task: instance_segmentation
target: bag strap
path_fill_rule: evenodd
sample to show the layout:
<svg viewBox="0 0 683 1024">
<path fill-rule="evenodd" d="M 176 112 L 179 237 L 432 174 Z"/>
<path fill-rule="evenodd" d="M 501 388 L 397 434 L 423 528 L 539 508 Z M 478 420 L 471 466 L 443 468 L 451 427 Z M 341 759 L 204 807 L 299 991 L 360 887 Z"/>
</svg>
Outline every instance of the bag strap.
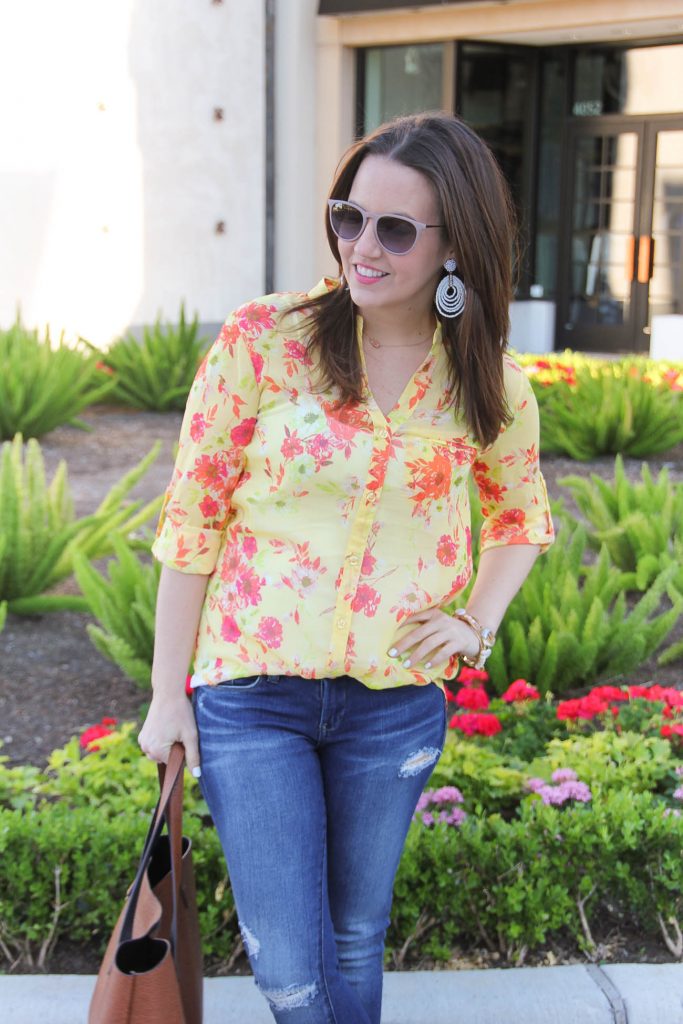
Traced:
<svg viewBox="0 0 683 1024">
<path fill-rule="evenodd" d="M 134 881 L 129 891 L 128 901 L 122 923 L 120 935 L 120 942 L 131 940 L 137 904 L 143 879 L 150 863 L 154 847 L 160 837 L 165 821 L 169 837 L 173 905 L 172 912 L 171 945 L 175 951 L 177 936 L 177 908 L 179 904 L 182 850 L 182 824 L 184 748 L 177 742 L 171 749 L 167 766 L 159 764 L 160 795 L 150 825 Z"/>
</svg>

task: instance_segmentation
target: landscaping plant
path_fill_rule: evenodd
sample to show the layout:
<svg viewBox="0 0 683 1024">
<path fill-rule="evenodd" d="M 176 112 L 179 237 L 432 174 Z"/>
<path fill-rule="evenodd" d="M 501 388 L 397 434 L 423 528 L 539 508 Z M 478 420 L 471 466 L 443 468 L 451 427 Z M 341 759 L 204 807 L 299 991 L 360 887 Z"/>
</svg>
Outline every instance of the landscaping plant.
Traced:
<svg viewBox="0 0 683 1024">
<path fill-rule="evenodd" d="M 627 607 L 626 592 L 634 587 L 634 574 L 624 572 L 611 564 L 606 547 L 602 548 L 595 563 L 586 564 L 587 535 L 581 524 L 571 526 L 566 522 L 559 525 L 556 543 L 536 563 L 506 612 L 487 666 L 495 689 L 502 692 L 510 678 L 532 678 L 542 694 L 551 690 L 558 696 L 573 687 L 588 685 L 603 677 L 624 674 L 637 668 L 660 646 L 673 628 L 683 610 L 683 597 L 669 586 L 677 567 L 671 566 L 659 572 L 645 592 L 631 608 Z M 670 609 L 661 610 L 668 589 L 672 589 Z"/>
<path fill-rule="evenodd" d="M 48 332 L 44 339 L 40 339 L 37 331 L 29 331 L 18 320 L 9 330 L 0 330 L 0 441 L 10 439 L 20 432 L 24 437 L 38 438 L 64 423 L 84 427 L 77 416 L 84 408 L 100 400 L 112 390 L 113 381 L 102 375 L 97 367 L 97 356 L 84 351 L 82 346 L 71 348 L 64 344 L 63 337 L 57 346 L 52 346 Z"/>
<path fill-rule="evenodd" d="M 108 659 L 118 665 L 125 674 L 141 686 L 148 687 L 150 683 L 154 638 L 155 606 L 161 566 L 157 561 L 145 562 L 138 558 L 121 537 L 115 537 L 112 542 L 116 557 L 108 563 L 108 579 L 99 574 L 85 557 L 77 552 L 74 556 L 74 569 L 79 586 L 98 624 L 88 624 L 87 631 L 95 647 Z"/>
<path fill-rule="evenodd" d="M 197 314 L 191 323 L 186 322 L 184 304 L 181 304 L 178 325 L 162 324 L 160 317 L 152 328 L 144 327 L 142 341 L 130 335 L 116 341 L 101 357 L 103 365 L 112 373 L 115 384 L 113 394 L 114 399 L 126 405 L 154 411 L 183 410 L 199 364 L 208 347 L 210 339 L 199 336 Z"/>
<path fill-rule="evenodd" d="M 665 384 L 657 385 L 640 372 L 626 372 L 617 364 L 605 363 L 598 369 L 579 367 L 570 380 L 563 380 L 546 387 L 532 374 L 531 379 L 539 405 L 541 429 L 541 453 L 563 454 L 583 462 L 600 455 L 620 453 L 634 457 L 643 457 L 667 450 L 683 440 L 683 394 Z"/>
<path fill-rule="evenodd" d="M 88 559 L 110 554 L 116 534 L 130 535 L 160 509 L 161 496 L 143 505 L 142 501 L 128 502 L 125 498 L 161 450 L 159 443 L 111 489 L 92 515 L 76 519 L 68 486 L 66 464 L 60 463 L 50 484 L 46 482 L 44 462 L 39 443 L 31 438 L 25 445 L 20 434 L 10 442 L 5 442 L 0 451 L 0 601 L 6 601 L 10 611 L 26 614 L 36 614 L 53 609 L 88 610 L 84 597 L 46 594 L 49 589 L 72 574 L 74 552 L 79 551 Z"/>
</svg>

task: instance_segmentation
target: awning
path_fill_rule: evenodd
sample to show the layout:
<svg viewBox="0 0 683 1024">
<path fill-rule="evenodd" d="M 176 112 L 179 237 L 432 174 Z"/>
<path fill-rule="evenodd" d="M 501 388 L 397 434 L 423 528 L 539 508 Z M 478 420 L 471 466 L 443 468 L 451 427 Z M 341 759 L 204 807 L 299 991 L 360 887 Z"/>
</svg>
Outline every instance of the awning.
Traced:
<svg viewBox="0 0 683 1024">
<path fill-rule="evenodd" d="M 357 13 L 371 13 L 385 10 L 410 8 L 415 9 L 421 6 L 438 6 L 440 2 L 442 6 L 453 6 L 460 3 L 471 2 L 471 0 L 428 0 L 424 5 L 415 0 L 320 0 L 319 4 L 318 13 L 322 15 L 339 15 Z"/>
</svg>

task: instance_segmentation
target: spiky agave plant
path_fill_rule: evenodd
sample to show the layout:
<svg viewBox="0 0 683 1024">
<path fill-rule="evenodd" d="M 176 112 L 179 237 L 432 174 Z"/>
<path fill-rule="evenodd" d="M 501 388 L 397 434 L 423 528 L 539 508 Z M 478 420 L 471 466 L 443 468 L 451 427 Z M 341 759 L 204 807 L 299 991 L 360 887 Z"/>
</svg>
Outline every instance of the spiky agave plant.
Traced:
<svg viewBox="0 0 683 1024">
<path fill-rule="evenodd" d="M 38 442 L 31 438 L 25 445 L 20 434 L 10 442 L 5 442 L 0 451 L 0 601 L 6 601 L 10 611 L 26 614 L 35 614 L 54 609 L 88 610 L 86 600 L 79 596 L 46 594 L 48 590 L 72 574 L 74 553 L 80 550 L 88 559 L 111 553 L 116 534 L 130 535 L 159 510 L 161 496 L 147 503 L 125 501 L 126 496 L 157 456 L 160 449 L 159 441 L 146 456 L 112 488 L 93 514 L 79 519 L 75 519 L 72 499 L 68 488 L 66 463 L 61 461 L 51 482 L 47 485 L 43 456 Z"/>
</svg>

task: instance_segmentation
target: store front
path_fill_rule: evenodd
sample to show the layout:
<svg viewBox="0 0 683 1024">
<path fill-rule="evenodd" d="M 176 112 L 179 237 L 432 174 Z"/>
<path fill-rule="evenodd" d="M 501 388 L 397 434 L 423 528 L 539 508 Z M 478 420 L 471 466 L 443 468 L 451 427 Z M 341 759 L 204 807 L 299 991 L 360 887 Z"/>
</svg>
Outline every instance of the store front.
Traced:
<svg viewBox="0 0 683 1024">
<path fill-rule="evenodd" d="M 614 46 L 603 43 L 560 46 L 511 45 L 464 40 L 356 49 L 357 133 L 361 133 L 398 114 L 428 109 L 457 111 L 489 142 L 511 184 L 524 240 L 515 305 L 535 314 L 534 323 L 545 324 L 551 335 L 550 347 L 611 352 L 648 352 L 653 324 L 674 324 L 683 335 L 683 321 L 670 321 L 683 314 L 683 35 L 680 39 Z"/>
</svg>

